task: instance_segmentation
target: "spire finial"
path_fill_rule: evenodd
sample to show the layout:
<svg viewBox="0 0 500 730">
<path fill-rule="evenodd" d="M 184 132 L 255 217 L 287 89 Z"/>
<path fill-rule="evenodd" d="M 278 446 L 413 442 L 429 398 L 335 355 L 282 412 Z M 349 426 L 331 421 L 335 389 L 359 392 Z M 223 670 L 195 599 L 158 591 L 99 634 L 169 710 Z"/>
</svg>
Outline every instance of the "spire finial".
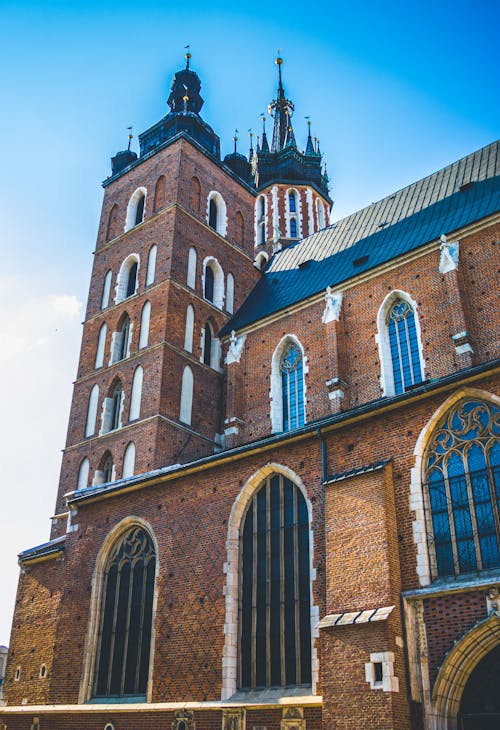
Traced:
<svg viewBox="0 0 500 730">
<path fill-rule="evenodd" d="M 253 132 L 251 127 L 248 131 L 249 135 L 249 143 L 250 141 L 249 148 L 249 160 L 251 161 L 253 157 L 254 150 L 253 149 Z"/>
<path fill-rule="evenodd" d="M 280 54 L 281 49 L 278 49 L 276 61 L 275 60 L 277 67 L 278 65 L 278 90 L 283 92 L 282 80 L 281 71 L 281 67 L 283 63 L 283 59 L 281 56 L 281 52 Z"/>
<path fill-rule="evenodd" d="M 130 151 L 131 141 L 133 137 L 132 130 L 133 129 L 132 126 L 128 126 L 127 129 L 129 133 L 128 134 L 128 144 L 127 151 Z"/>
<path fill-rule="evenodd" d="M 271 149 L 273 153 L 282 151 L 286 146 L 295 145 L 291 120 L 294 110 L 294 105 L 290 100 L 286 99 L 282 82 L 282 75 L 281 68 L 283 61 L 278 48 L 278 56 L 275 63 L 278 67 L 278 83 L 277 96 L 269 105 L 268 109 L 269 113 L 274 119 L 274 125 Z"/>
<path fill-rule="evenodd" d="M 186 64 L 186 70 L 189 70 L 190 66 L 190 60 L 192 56 L 192 55 L 190 52 L 190 44 L 188 44 L 185 46 L 186 54 L 185 52 Z"/>
<path fill-rule="evenodd" d="M 238 131 L 237 129 L 236 129 L 235 128 L 235 133 L 233 137 L 234 145 L 234 152 L 236 155 L 237 151 Z"/>
</svg>

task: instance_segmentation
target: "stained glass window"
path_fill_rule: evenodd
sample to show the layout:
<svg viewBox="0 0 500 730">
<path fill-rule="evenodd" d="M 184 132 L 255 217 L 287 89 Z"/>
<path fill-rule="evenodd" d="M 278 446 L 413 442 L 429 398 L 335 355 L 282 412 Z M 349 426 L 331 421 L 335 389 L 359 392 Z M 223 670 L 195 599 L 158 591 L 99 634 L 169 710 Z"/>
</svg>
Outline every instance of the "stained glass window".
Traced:
<svg viewBox="0 0 500 730">
<path fill-rule="evenodd" d="M 305 421 L 304 398 L 303 359 L 299 346 L 292 342 L 287 348 L 281 360 L 280 364 L 282 391 L 283 431 L 291 430 L 303 426 Z"/>
<path fill-rule="evenodd" d="M 155 552 L 151 538 L 145 530 L 139 527 L 135 527 L 122 536 L 114 546 L 108 558 L 104 578 L 102 611 L 98 643 L 94 690 L 94 697 L 115 697 L 142 696 L 146 693 L 149 668 L 155 571 Z"/>
<path fill-rule="evenodd" d="M 398 299 L 390 308 L 387 319 L 394 383 L 394 390 L 396 394 L 404 392 L 406 388 L 422 381 L 422 376 L 414 311 L 410 304 L 402 299 Z"/>
<path fill-rule="evenodd" d="M 425 477 L 425 490 L 430 554 L 435 562 L 435 572 L 437 576 L 450 576 L 490 569 L 500 566 L 500 409 L 488 403 L 476 400 L 462 401 L 452 409 L 441 424 L 429 446 L 427 454 Z"/>
<path fill-rule="evenodd" d="M 241 562 L 239 616 L 239 687 L 244 689 L 306 685 L 311 684 L 311 626 L 308 511 L 304 497 L 297 486 L 280 474 L 268 478 L 254 496 L 247 510 L 240 535 Z"/>
</svg>

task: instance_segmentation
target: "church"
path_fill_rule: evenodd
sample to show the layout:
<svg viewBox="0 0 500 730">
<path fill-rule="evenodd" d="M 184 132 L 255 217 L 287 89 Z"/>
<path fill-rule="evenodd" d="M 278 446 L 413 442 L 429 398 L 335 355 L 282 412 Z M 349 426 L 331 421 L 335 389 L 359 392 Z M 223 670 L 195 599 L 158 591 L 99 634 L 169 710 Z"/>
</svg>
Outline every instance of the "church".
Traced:
<svg viewBox="0 0 500 730">
<path fill-rule="evenodd" d="M 139 136 L 139 155 L 129 148 L 114 155 L 104 191 L 78 367 L 49 540 L 19 554 L 20 575 L 0 713 L 0 729 L 11 730 L 484 730 L 500 726 L 500 338 L 496 280 L 500 242 L 500 156 L 498 141 L 332 224 L 332 197 L 318 141 L 309 133 L 302 149 L 293 132 L 293 103 L 285 93 L 281 58 L 277 59 L 277 91 L 269 107 L 273 127 L 251 142 L 248 156 L 235 151 L 221 159 L 219 136 L 202 117 L 201 81 L 187 53 L 185 67 L 173 75 L 167 115 Z"/>
</svg>

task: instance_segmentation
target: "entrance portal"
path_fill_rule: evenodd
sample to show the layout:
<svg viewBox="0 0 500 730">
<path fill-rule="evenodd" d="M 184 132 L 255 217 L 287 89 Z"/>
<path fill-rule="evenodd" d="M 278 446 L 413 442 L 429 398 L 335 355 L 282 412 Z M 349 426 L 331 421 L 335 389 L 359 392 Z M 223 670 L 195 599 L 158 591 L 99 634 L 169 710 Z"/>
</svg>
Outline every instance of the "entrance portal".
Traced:
<svg viewBox="0 0 500 730">
<path fill-rule="evenodd" d="M 498 730 L 500 726 L 500 644 L 487 654 L 477 665 L 469 677 L 462 695 L 458 720 L 458 729 L 463 730 Z"/>
</svg>

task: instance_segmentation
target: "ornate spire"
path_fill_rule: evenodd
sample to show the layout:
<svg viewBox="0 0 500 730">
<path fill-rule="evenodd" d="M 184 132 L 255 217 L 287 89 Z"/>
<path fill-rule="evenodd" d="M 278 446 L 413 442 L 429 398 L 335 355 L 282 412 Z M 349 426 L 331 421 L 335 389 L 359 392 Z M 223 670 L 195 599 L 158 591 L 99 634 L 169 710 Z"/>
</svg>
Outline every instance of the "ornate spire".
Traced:
<svg viewBox="0 0 500 730">
<path fill-rule="evenodd" d="M 305 154 L 308 155 L 312 155 L 316 154 L 313 142 L 311 135 L 311 122 L 309 118 L 310 117 L 306 117 L 308 128 L 308 134 L 306 147 Z"/>
<path fill-rule="evenodd" d="M 265 125 L 266 119 L 264 114 L 262 114 L 261 117 L 263 125 L 262 140 L 261 138 L 260 151 L 265 154 L 269 153 L 269 146 L 266 133 Z"/>
<path fill-rule="evenodd" d="M 282 81 L 281 68 L 283 60 L 280 56 L 275 60 L 278 67 L 278 82 L 277 97 L 269 105 L 268 109 L 269 113 L 274 119 L 274 125 L 271 152 L 278 152 L 283 150 L 285 146 L 295 146 L 295 139 L 292 126 L 291 119 L 294 109 L 293 103 L 285 97 Z"/>
</svg>

